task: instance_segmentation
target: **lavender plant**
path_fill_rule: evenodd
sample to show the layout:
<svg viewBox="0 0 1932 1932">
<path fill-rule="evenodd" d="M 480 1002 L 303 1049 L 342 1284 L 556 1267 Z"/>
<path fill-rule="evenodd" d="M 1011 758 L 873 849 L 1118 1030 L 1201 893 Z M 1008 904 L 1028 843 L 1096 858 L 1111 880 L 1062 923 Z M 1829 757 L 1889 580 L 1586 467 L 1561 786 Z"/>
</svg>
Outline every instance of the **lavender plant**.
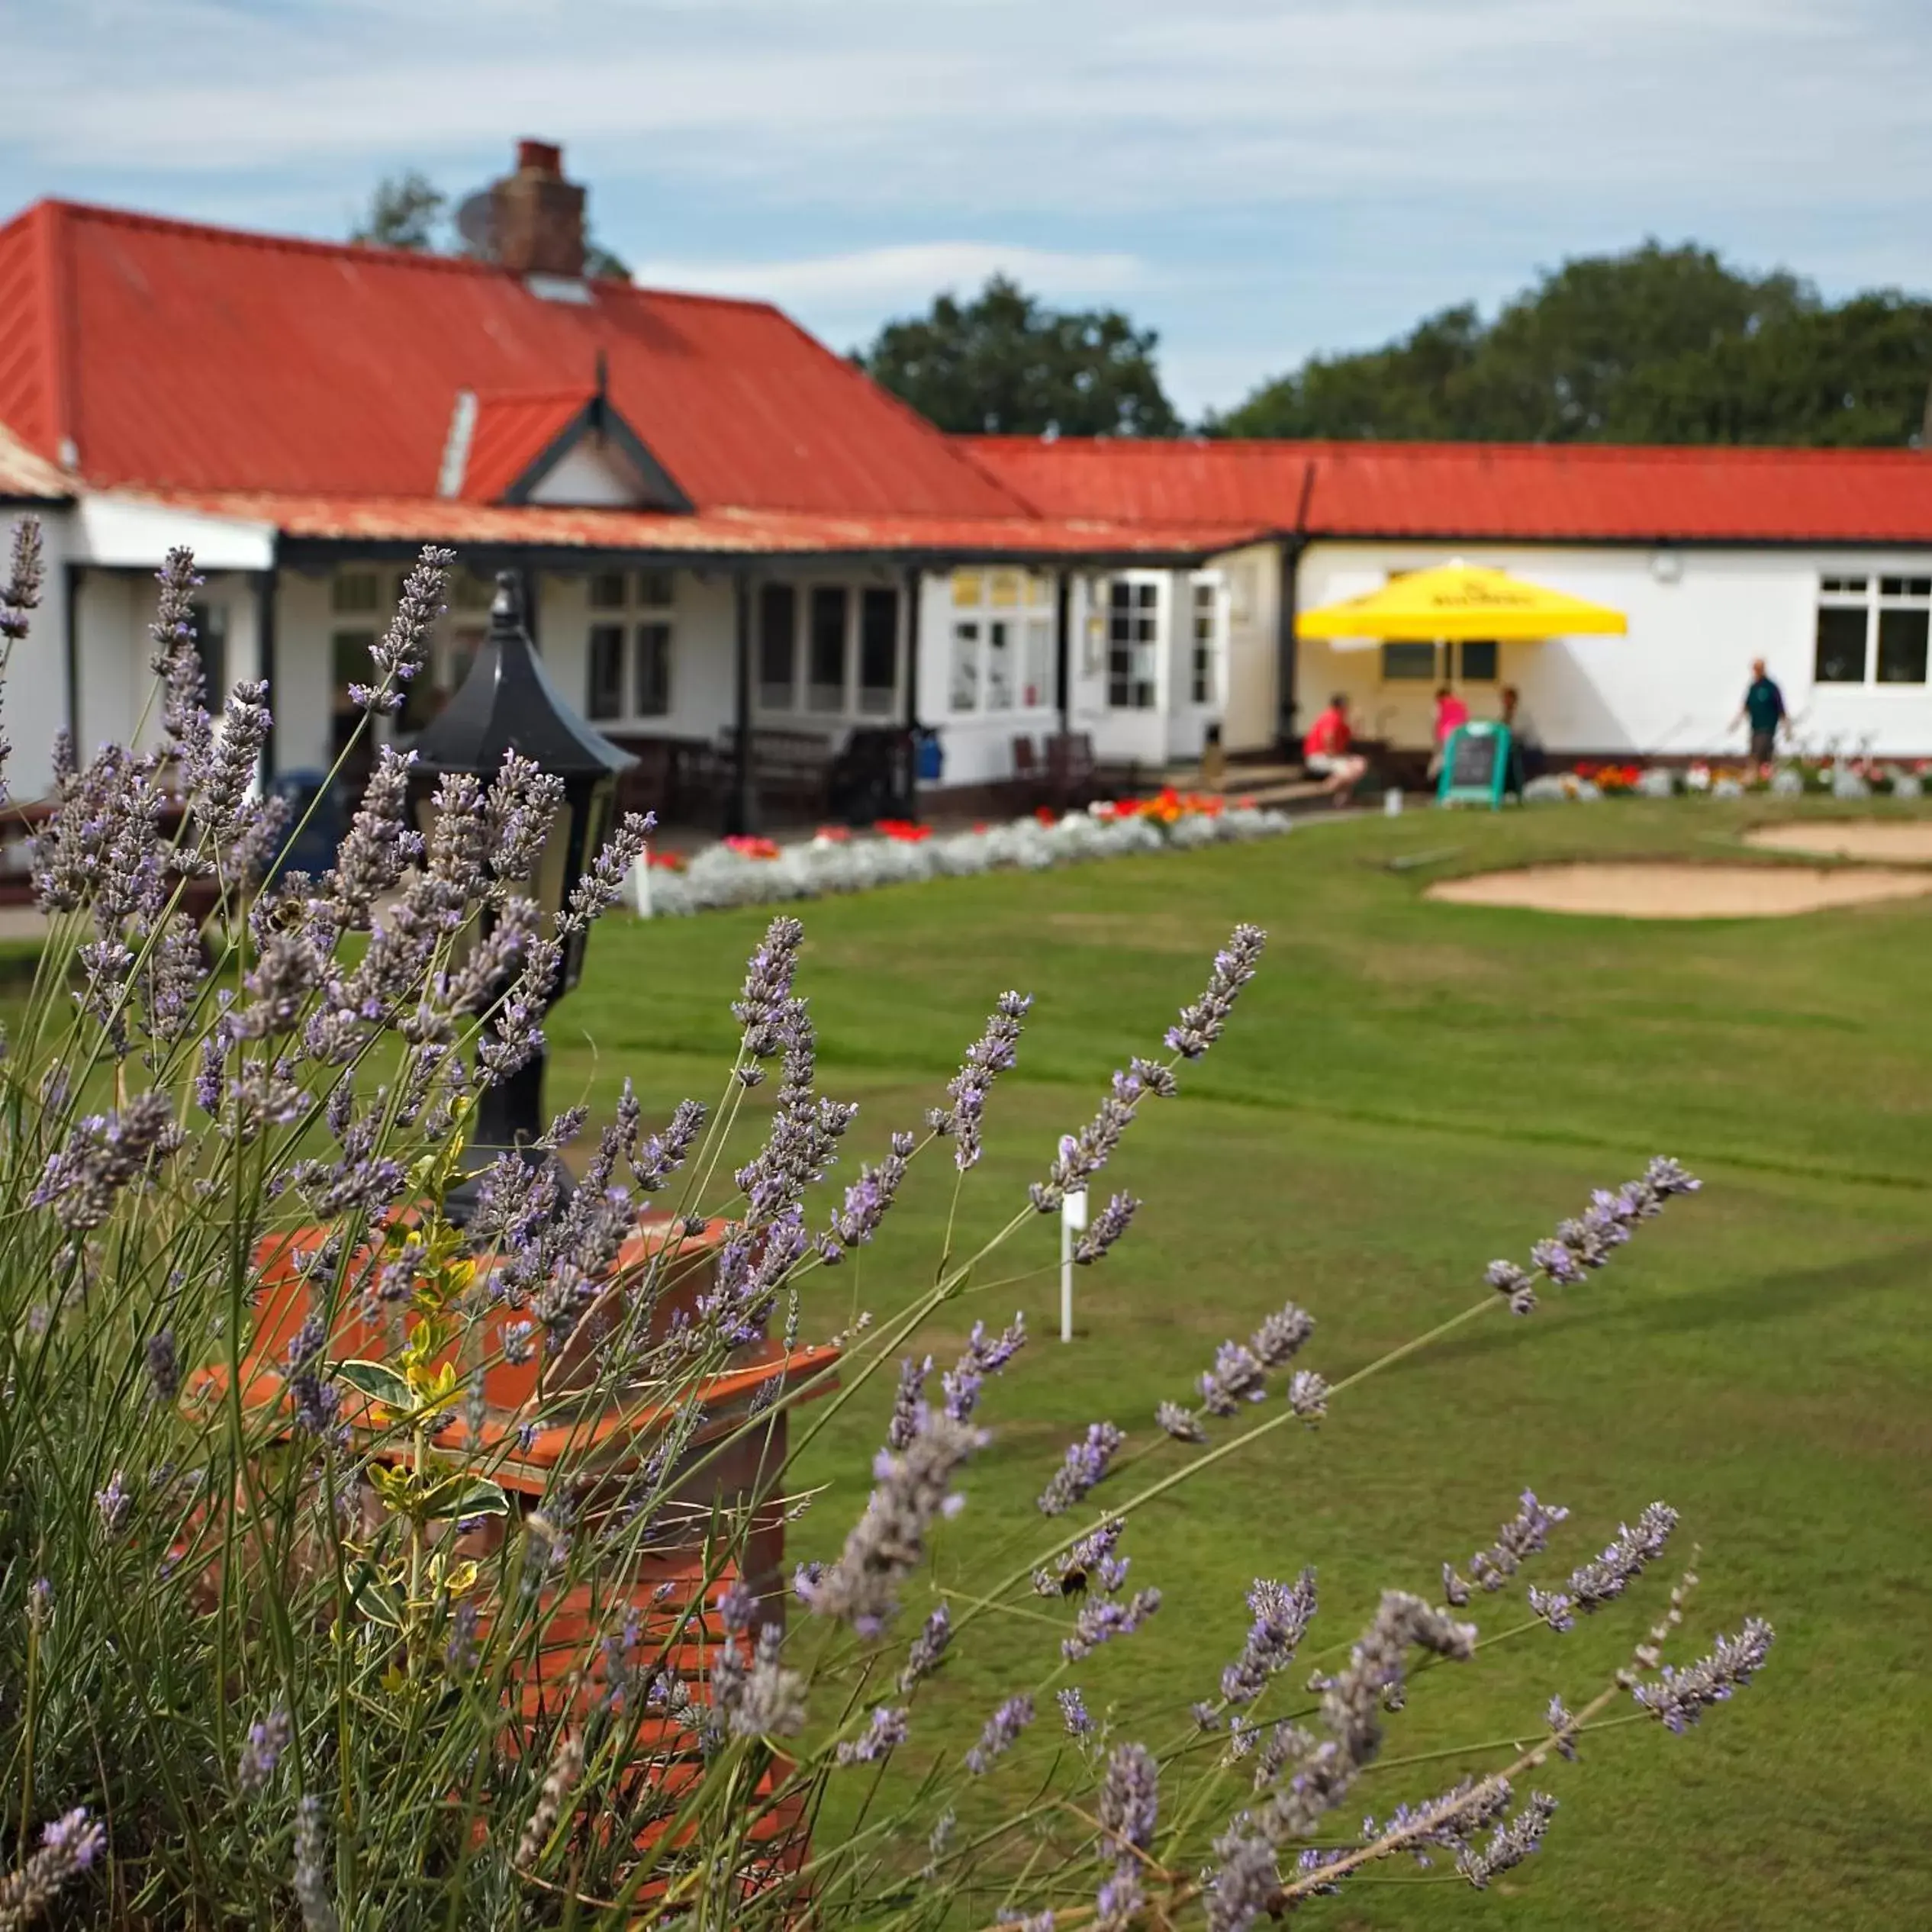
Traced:
<svg viewBox="0 0 1932 1932">
<path fill-rule="evenodd" d="M 1245 1640 L 1168 1708 L 1096 1711 L 1082 1670 L 1161 1611 L 1151 1505 L 1280 1429 L 1341 1425 L 1364 1383 L 1448 1332 L 1581 1285 L 1697 1181 L 1668 1160 L 1592 1202 L 1430 1332 L 1336 1380 L 1302 1363 L 1318 1325 L 1293 1302 L 1264 1315 L 1148 1418 L 1084 1417 L 1042 1469 L 1032 1547 L 1003 1552 L 959 1518 L 999 1378 L 1026 1373 L 1024 1324 L 980 1325 L 936 1381 L 921 1328 L 986 1280 L 991 1258 L 1107 1170 L 1140 1114 L 1228 1032 L 1265 935 L 1238 928 L 1152 1058 L 1132 1058 L 986 1241 L 949 1233 L 930 1283 L 883 1320 L 850 1316 L 822 1343 L 827 1271 L 871 1240 L 924 1163 L 953 1191 L 979 1183 L 991 1091 L 1019 1056 L 1028 996 L 1005 992 L 926 1124 L 842 1185 L 836 1177 L 855 1109 L 821 1094 L 795 920 L 774 919 L 733 1007 L 742 1038 L 714 1106 L 685 1100 L 650 1135 L 630 1090 L 593 1141 L 581 1110 L 559 1116 L 544 1147 L 575 1150 L 577 1180 L 514 1152 L 490 1165 L 466 1225 L 449 1212 L 478 1096 L 536 1051 L 567 935 L 608 908 L 646 828 L 626 821 L 550 930 L 524 889 L 559 800 L 555 787 L 514 755 L 488 784 L 446 778 L 427 840 L 411 822 L 407 755 L 384 746 L 333 868 L 316 880 L 273 865 L 279 826 L 251 784 L 269 694 L 245 684 L 209 713 L 193 643 L 193 559 L 176 551 L 162 572 L 155 633 L 159 744 L 63 754 L 33 873 L 50 934 L 0 1064 L 0 1164 L 13 1209 L 0 1225 L 0 1740 L 1 1924 L 286 1927 L 932 1925 L 961 1908 L 1030 1931 L 1198 1921 L 1230 1932 L 1334 1894 L 1381 1860 L 1432 1861 L 1478 1889 L 1533 1855 L 1557 1809 L 1538 1782 L 1609 1723 L 1689 1729 L 1764 1666 L 1772 1633 L 1760 1620 L 1670 1662 L 1695 1579 L 1686 1573 L 1618 1669 L 1518 1723 L 1525 1747 L 1472 1744 L 1454 1780 L 1351 1823 L 1389 1772 L 1389 1721 L 1444 1667 L 1502 1641 L 1547 1643 L 1648 1586 L 1678 1528 L 1660 1502 L 1486 1636 L 1462 1612 L 1516 1593 L 1568 1514 L 1534 1496 L 1428 1599 L 1393 1579 L 1352 1641 L 1319 1639 L 1314 1571 L 1254 1579 Z M 774 1533 L 803 1507 L 799 1458 L 877 1377 L 897 1383 L 868 1498 L 826 1560 L 778 1578 Z M 932 1691 L 999 1616 L 1041 1628 L 1036 1673 L 957 1728 Z M 447 553 L 426 550 L 356 699 L 369 722 L 392 713 L 437 618 Z M 37 532 L 22 525 L 0 604 L 7 648 L 26 636 L 40 579 Z M 1132 1235 L 1137 1201 L 1116 1191 L 1078 1251 L 1090 1267 Z M 734 1166 L 753 1091 L 771 1084 L 760 1145 Z"/>
</svg>

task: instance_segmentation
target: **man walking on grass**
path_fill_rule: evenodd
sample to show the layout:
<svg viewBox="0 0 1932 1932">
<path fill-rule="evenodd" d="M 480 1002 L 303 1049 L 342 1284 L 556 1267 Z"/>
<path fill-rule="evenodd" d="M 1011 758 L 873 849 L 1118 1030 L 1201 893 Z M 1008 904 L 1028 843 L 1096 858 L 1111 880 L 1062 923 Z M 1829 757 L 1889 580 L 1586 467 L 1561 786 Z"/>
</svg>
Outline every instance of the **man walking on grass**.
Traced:
<svg viewBox="0 0 1932 1932">
<path fill-rule="evenodd" d="M 1740 721 L 1748 720 L 1750 733 L 1750 758 L 1753 765 L 1763 771 L 1774 760 L 1776 736 L 1781 725 L 1788 725 L 1789 713 L 1780 687 L 1769 675 L 1763 658 L 1752 661 L 1753 681 L 1748 687 L 1738 718 L 1733 720 L 1733 729 Z"/>
</svg>

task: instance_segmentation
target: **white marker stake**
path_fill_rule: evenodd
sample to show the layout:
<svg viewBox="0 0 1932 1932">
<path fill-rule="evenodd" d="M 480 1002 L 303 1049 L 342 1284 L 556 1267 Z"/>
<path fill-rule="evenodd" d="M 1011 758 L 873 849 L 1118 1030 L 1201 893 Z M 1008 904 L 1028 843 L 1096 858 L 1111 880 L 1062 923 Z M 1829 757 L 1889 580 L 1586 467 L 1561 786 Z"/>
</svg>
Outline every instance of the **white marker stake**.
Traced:
<svg viewBox="0 0 1932 1932">
<path fill-rule="evenodd" d="M 632 884 L 633 905 L 638 916 L 646 919 L 652 916 L 648 847 L 640 849 L 633 863 Z"/>
<path fill-rule="evenodd" d="M 1087 1199 L 1085 1190 L 1070 1191 L 1064 1196 L 1061 1221 L 1061 1341 L 1070 1342 L 1073 1338 L 1073 1256 L 1074 1235 L 1084 1231 L 1087 1225 Z"/>
</svg>

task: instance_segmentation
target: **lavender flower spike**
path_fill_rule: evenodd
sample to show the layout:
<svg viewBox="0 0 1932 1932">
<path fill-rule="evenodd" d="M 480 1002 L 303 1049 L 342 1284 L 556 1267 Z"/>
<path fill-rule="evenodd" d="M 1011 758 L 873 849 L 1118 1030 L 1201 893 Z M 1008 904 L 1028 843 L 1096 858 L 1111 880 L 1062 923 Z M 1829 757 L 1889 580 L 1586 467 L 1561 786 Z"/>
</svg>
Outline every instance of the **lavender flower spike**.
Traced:
<svg viewBox="0 0 1932 1932">
<path fill-rule="evenodd" d="M 974 1412 L 985 1376 L 1000 1372 L 1026 1342 L 1023 1312 L 1016 1312 L 1013 1322 L 996 1338 L 988 1338 L 984 1322 L 975 1322 L 967 1346 L 954 1368 L 943 1375 L 945 1413 L 955 1421 L 968 1421 Z"/>
<path fill-rule="evenodd" d="M 1631 1692 L 1636 1703 L 1659 1718 L 1671 1731 L 1681 1734 L 1698 1721 L 1704 1708 L 1729 1699 L 1735 1689 L 1745 1685 L 1766 1661 L 1775 1634 L 1770 1624 L 1754 1617 L 1747 1618 L 1736 1636 L 1720 1634 L 1711 1654 L 1682 1669 L 1666 1666 L 1656 1682 L 1637 1683 Z"/>
<path fill-rule="evenodd" d="M 1654 1502 L 1641 1512 L 1635 1525 L 1621 1525 L 1618 1534 L 1597 1557 L 1576 1568 L 1562 1590 L 1550 1592 L 1532 1588 L 1528 1595 L 1530 1609 L 1560 1632 L 1573 1627 L 1577 1612 L 1588 1614 L 1621 1595 L 1631 1581 L 1661 1553 L 1678 1520 L 1677 1512 L 1661 1502 Z"/>
<path fill-rule="evenodd" d="M 1084 1267 L 1097 1262 L 1126 1232 L 1140 1201 L 1127 1193 L 1117 1192 L 1096 1215 L 1074 1244 L 1072 1259 Z"/>
<path fill-rule="evenodd" d="M 1061 1467 L 1055 1473 L 1038 1500 L 1037 1506 L 1042 1515 L 1051 1516 L 1062 1514 L 1096 1487 L 1106 1476 L 1113 1458 L 1125 1440 L 1125 1433 L 1109 1422 L 1102 1421 L 1090 1425 L 1084 1438 L 1068 1446 Z"/>
<path fill-rule="evenodd" d="M 1257 1699 L 1270 1678 L 1290 1664 L 1318 1605 L 1315 1570 L 1306 1567 L 1292 1586 L 1269 1579 L 1255 1579 L 1246 1599 L 1253 1618 L 1240 1657 L 1222 1672 L 1222 1691 L 1226 1702 L 1241 1705 Z"/>
<path fill-rule="evenodd" d="M 106 1847 L 106 1831 L 84 1808 L 77 1808 L 44 1827 L 40 1847 L 22 1866 L 0 1881 L 0 1924 L 10 1927 L 27 1926 L 43 1914 L 57 1893 L 76 1876 L 90 1868 Z"/>
<path fill-rule="evenodd" d="M 1236 927 L 1225 948 L 1216 958 L 1207 987 L 1199 1000 L 1182 1009 L 1176 1025 L 1168 1029 L 1164 1039 L 1170 1050 L 1190 1060 L 1200 1058 L 1219 1038 L 1241 989 L 1254 977 L 1267 937 L 1264 930 L 1248 923 Z"/>
<path fill-rule="evenodd" d="M 930 1119 L 935 1131 L 954 1138 L 955 1165 L 962 1173 L 978 1163 L 982 1149 L 981 1132 L 986 1100 L 996 1077 L 1015 1065 L 1016 1048 L 1023 1020 L 1032 1003 L 1032 996 L 1010 990 L 1001 994 L 980 1038 L 968 1048 L 959 1070 L 947 1084 L 951 1107 L 935 1109 Z"/>
<path fill-rule="evenodd" d="M 1492 1547 L 1475 1553 L 1469 1562 L 1470 1582 L 1465 1582 L 1448 1564 L 1444 1567 L 1445 1600 L 1453 1606 L 1467 1603 L 1473 1586 L 1492 1592 L 1501 1589 L 1525 1558 L 1546 1548 L 1550 1529 L 1567 1518 L 1570 1512 L 1564 1506 L 1541 1505 L 1532 1490 L 1522 1492 L 1517 1515 L 1501 1527 Z"/>
<path fill-rule="evenodd" d="M 876 1635 L 897 1611 L 897 1585 L 924 1560 L 926 1536 L 935 1521 L 960 1506 L 951 1485 L 960 1467 L 988 1439 L 983 1431 L 922 1408 L 912 1440 L 903 1451 L 882 1450 L 874 1460 L 875 1486 L 864 1515 L 849 1534 L 839 1557 L 810 1589 L 805 1601 L 815 1612 L 844 1620 L 862 1636 Z"/>
<path fill-rule="evenodd" d="M 433 544 L 423 547 L 404 584 L 395 612 L 383 638 L 371 648 L 378 682 L 375 686 L 351 684 L 348 694 L 352 703 L 371 713 L 392 713 L 401 708 L 404 688 L 420 670 L 426 658 L 429 633 L 443 613 L 443 594 L 455 552 Z"/>
<path fill-rule="evenodd" d="M 966 1753 L 965 1763 L 975 1776 L 984 1774 L 998 1757 L 1004 1753 L 1033 1721 L 1035 1713 L 1032 1699 L 1022 1694 L 1004 1701 L 987 1721 L 978 1742 Z"/>
</svg>

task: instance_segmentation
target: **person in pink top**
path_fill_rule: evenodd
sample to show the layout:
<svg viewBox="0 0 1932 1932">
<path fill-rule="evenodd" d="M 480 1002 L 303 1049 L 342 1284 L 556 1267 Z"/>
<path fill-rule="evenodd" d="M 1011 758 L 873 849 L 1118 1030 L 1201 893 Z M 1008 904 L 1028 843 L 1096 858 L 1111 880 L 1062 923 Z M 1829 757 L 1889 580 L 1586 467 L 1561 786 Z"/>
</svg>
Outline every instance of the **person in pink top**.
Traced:
<svg viewBox="0 0 1932 1932">
<path fill-rule="evenodd" d="M 1446 758 L 1448 741 L 1456 729 L 1468 721 L 1470 715 L 1467 705 L 1449 686 L 1440 687 L 1436 692 L 1434 733 L 1434 749 L 1427 774 L 1431 783 L 1439 776 Z"/>
</svg>

